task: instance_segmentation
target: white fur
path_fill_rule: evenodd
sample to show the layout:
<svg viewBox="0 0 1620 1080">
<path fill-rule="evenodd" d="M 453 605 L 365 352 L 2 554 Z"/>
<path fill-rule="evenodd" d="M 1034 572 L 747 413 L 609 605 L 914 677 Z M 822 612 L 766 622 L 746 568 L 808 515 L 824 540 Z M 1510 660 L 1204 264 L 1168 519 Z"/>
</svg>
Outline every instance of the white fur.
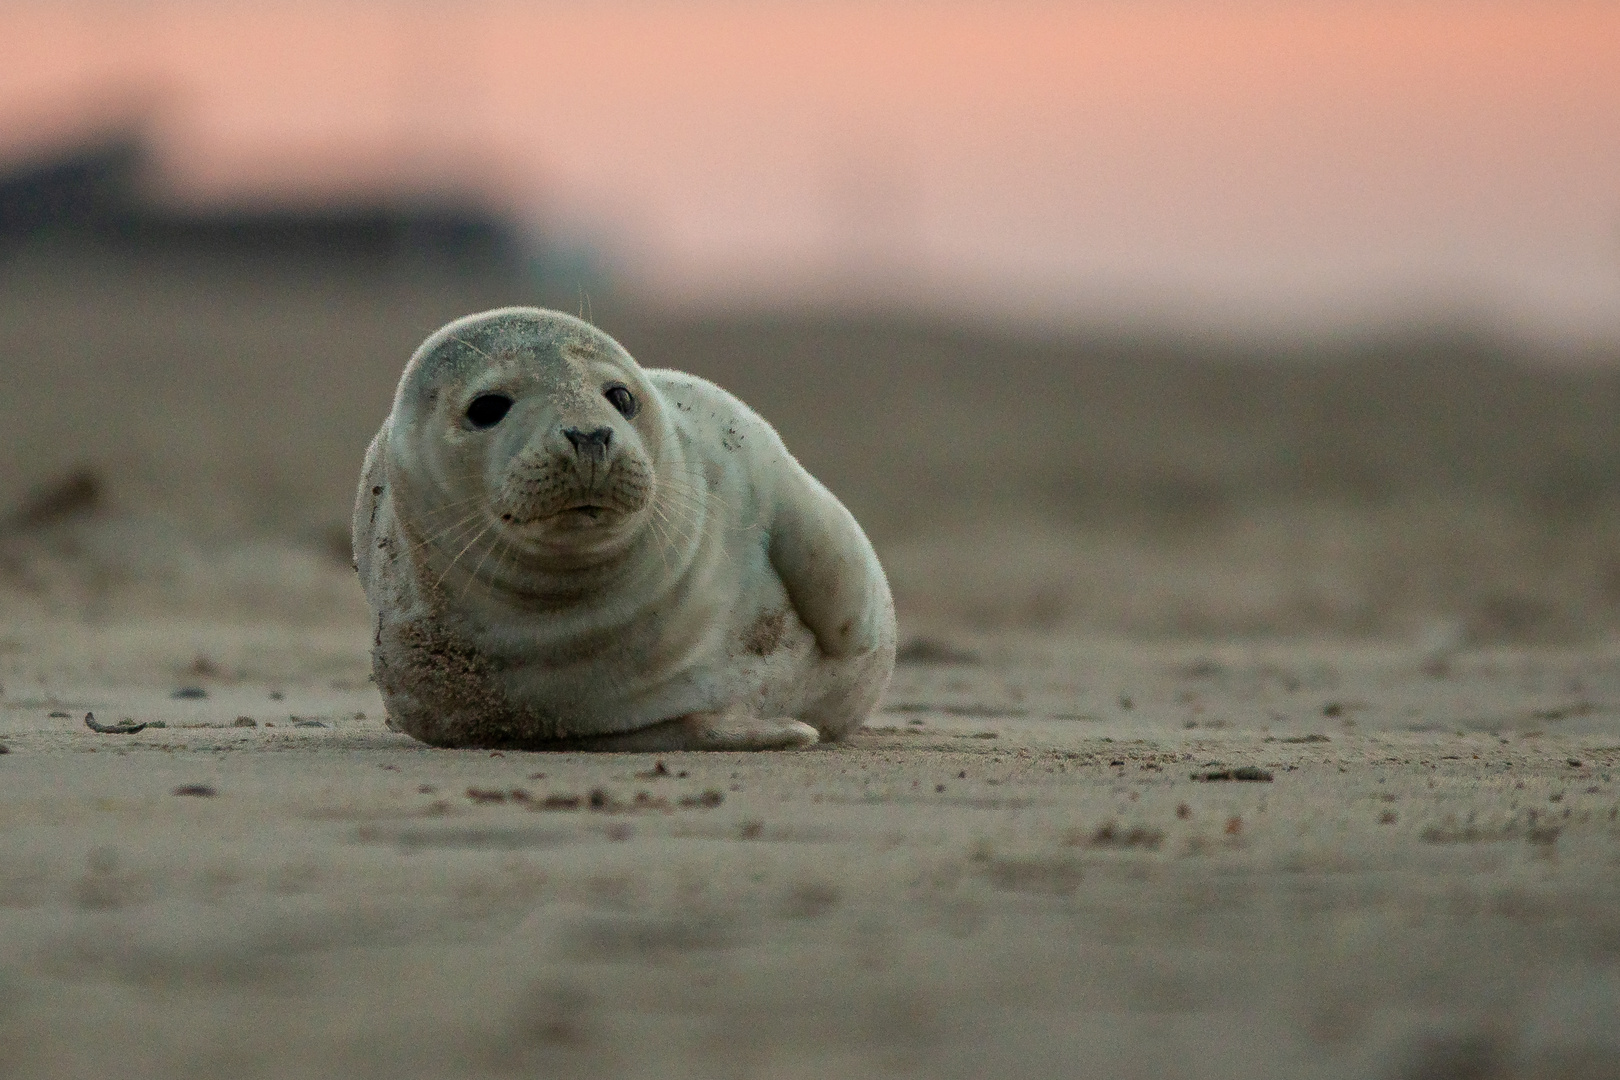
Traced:
<svg viewBox="0 0 1620 1080">
<path fill-rule="evenodd" d="M 896 628 L 889 586 L 871 545 L 849 512 L 792 457 L 772 427 L 728 392 L 691 374 L 642 369 L 607 334 L 561 313 L 515 307 L 459 319 L 426 340 L 407 366 L 391 413 L 367 453 L 352 528 L 356 565 L 375 617 L 374 671 L 395 727 L 436 745 L 633 749 L 752 749 L 802 745 L 851 732 L 869 715 L 892 675 Z M 515 402 L 499 426 L 475 431 L 466 418 L 467 401 L 497 391 Z M 610 456 L 601 462 L 574 449 L 560 432 L 611 428 Z M 613 383 L 632 391 L 641 410 L 626 420 L 602 394 Z M 558 509 L 585 500 L 604 509 Z"/>
</svg>

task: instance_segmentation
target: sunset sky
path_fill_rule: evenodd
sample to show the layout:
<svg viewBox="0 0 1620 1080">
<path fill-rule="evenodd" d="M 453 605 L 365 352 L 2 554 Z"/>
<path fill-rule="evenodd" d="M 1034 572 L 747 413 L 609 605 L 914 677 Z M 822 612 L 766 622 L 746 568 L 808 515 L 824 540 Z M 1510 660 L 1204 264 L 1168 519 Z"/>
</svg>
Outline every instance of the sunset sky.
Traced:
<svg viewBox="0 0 1620 1080">
<path fill-rule="evenodd" d="M 10 3 L 0 10 L 0 156 L 15 161 L 125 113 L 148 119 L 172 197 L 206 201 L 321 198 L 353 188 L 473 186 L 548 234 L 599 247 L 621 278 L 674 303 L 743 304 L 869 295 L 1052 320 L 1157 321 L 1221 328 L 1337 325 L 1404 317 L 1471 317 L 1543 340 L 1620 340 L 1620 3 L 1088 0 L 1065 3 L 611 0 L 557 2 L 123 3 Z"/>
</svg>

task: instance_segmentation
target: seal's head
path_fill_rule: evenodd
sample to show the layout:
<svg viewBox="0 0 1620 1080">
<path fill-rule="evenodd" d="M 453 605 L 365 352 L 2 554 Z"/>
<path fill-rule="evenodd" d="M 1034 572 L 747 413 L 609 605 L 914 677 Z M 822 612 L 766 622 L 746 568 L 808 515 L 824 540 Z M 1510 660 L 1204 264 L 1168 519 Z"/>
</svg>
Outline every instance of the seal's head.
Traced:
<svg viewBox="0 0 1620 1080">
<path fill-rule="evenodd" d="M 507 308 L 469 316 L 439 329 L 418 348 L 401 379 L 387 431 L 390 473 L 430 543 L 452 558 L 498 545 L 507 552 L 561 567 L 606 558 L 632 544 L 646 527 L 658 480 L 658 461 L 671 437 L 661 400 L 631 356 L 612 338 L 583 321 L 561 313 L 532 308 Z"/>
</svg>

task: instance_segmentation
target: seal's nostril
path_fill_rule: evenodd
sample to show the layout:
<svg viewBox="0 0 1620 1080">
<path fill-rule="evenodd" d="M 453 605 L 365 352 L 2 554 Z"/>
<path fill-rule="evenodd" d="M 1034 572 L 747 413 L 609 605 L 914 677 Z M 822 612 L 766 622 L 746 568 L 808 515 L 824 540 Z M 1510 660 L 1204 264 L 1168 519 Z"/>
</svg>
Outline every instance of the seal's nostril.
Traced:
<svg viewBox="0 0 1620 1080">
<path fill-rule="evenodd" d="M 564 429 L 563 434 L 578 452 L 585 453 L 589 452 L 604 453 L 611 443 L 612 429 L 604 426 L 588 432 L 575 428 Z"/>
</svg>

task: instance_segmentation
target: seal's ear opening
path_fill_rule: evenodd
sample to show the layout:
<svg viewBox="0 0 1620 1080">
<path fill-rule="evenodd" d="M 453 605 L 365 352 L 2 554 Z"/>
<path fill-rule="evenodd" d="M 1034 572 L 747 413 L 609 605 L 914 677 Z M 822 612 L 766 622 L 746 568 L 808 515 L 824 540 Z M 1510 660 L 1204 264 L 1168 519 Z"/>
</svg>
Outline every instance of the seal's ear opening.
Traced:
<svg viewBox="0 0 1620 1080">
<path fill-rule="evenodd" d="M 495 394 L 477 396 L 469 405 L 466 412 L 467 421 L 475 428 L 482 430 L 490 428 L 498 424 L 512 407 L 513 400 L 507 396 Z"/>
</svg>

